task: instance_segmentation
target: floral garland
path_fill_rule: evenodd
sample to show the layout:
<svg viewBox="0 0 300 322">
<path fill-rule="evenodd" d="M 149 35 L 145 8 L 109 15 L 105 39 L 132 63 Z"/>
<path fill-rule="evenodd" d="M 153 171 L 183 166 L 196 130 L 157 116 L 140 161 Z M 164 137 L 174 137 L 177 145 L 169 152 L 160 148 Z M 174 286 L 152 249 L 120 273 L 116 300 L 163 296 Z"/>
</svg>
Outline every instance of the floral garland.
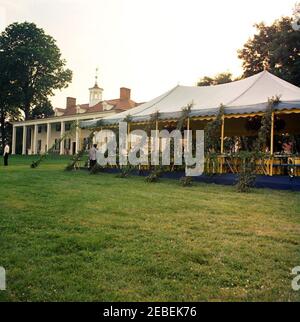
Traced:
<svg viewBox="0 0 300 322">
<path fill-rule="evenodd" d="M 221 147 L 220 136 L 221 138 L 221 129 L 224 115 L 225 111 L 223 104 L 221 104 L 218 112 L 214 120 L 208 123 L 205 128 L 205 165 L 204 172 L 209 175 L 213 175 L 217 173 L 219 167 L 218 152 Z"/>
<path fill-rule="evenodd" d="M 277 97 L 273 97 L 268 100 L 268 105 L 266 110 L 262 117 L 261 122 L 261 126 L 258 132 L 258 137 L 255 143 L 254 147 L 254 151 L 257 153 L 261 152 L 262 150 L 264 151 L 267 145 L 270 136 L 272 124 L 272 117 L 274 108 L 280 101 L 280 97 L 276 96 Z"/>
<path fill-rule="evenodd" d="M 190 114 L 193 104 L 194 103 L 191 103 L 186 106 L 187 107 L 182 108 L 181 114 L 178 120 L 176 129 L 182 131 L 185 126 L 185 124 Z"/>
<path fill-rule="evenodd" d="M 258 136 L 254 144 L 254 151 L 242 151 L 237 155 L 241 160 L 242 165 L 237 180 L 237 188 L 238 192 L 249 192 L 251 187 L 253 187 L 256 177 L 256 165 L 257 161 L 265 158 L 271 154 L 263 152 L 267 145 L 270 136 L 272 124 L 272 118 L 274 107 L 279 104 L 280 100 L 280 96 L 276 96 L 269 99 L 267 108 L 261 119 L 261 126 L 258 132 Z"/>
</svg>

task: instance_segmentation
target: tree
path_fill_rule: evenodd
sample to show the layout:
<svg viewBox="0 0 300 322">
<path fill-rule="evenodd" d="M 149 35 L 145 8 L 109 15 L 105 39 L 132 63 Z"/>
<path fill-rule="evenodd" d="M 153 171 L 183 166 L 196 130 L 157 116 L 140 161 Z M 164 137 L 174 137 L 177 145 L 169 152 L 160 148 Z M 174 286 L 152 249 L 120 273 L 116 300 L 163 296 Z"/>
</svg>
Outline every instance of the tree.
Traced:
<svg viewBox="0 0 300 322">
<path fill-rule="evenodd" d="M 231 73 L 229 72 L 225 72 L 217 74 L 213 77 L 205 76 L 198 81 L 197 86 L 208 86 L 222 84 L 229 83 L 233 81 L 233 77 Z"/>
<path fill-rule="evenodd" d="M 34 112 L 35 108 L 40 109 L 45 102 L 49 102 L 48 98 L 54 95 L 54 90 L 67 87 L 72 78 L 72 72 L 65 68 L 66 61 L 62 59 L 60 51 L 56 44 L 56 41 L 33 23 L 23 22 L 25 23 L 14 23 L 8 26 L 0 36 L 0 49 L 1 55 L 6 62 L 6 70 L 9 77 L 10 92 L 14 100 L 14 105 L 17 105 L 24 113 L 26 120 L 38 115 Z"/>
<path fill-rule="evenodd" d="M 1 129 L 0 140 L 0 150 L 2 154 L 4 148 L 5 142 L 9 143 L 10 147 L 12 143 L 11 137 L 12 139 L 12 122 L 20 121 L 21 120 L 21 116 L 20 112 L 16 109 L 12 111 L 4 110 L 6 109 L 2 107 L 4 106 L 0 106 L 0 112 L 1 126 L 0 124 Z"/>
<path fill-rule="evenodd" d="M 263 23 L 256 24 L 257 32 L 253 38 L 249 39 L 242 49 L 238 51 L 238 57 L 243 60 L 243 66 L 244 72 L 243 77 L 248 77 L 253 75 L 266 69 L 272 73 L 285 80 L 292 83 L 297 86 L 300 86 L 300 32 L 293 29 L 292 24 L 294 18 L 284 17 L 275 21 L 271 26 L 267 26 Z"/>
<path fill-rule="evenodd" d="M 198 81 L 197 86 L 209 86 L 214 85 L 214 80 L 213 78 L 208 76 L 205 76 L 203 77 Z"/>
<path fill-rule="evenodd" d="M 50 117 L 54 115 L 54 111 L 51 103 L 49 100 L 45 100 L 47 101 L 41 102 L 35 106 L 31 113 L 31 118 L 34 119 L 42 119 L 48 117 Z"/>
<path fill-rule="evenodd" d="M 14 98 L 11 89 L 13 82 L 10 76 L 10 72 L 7 66 L 9 62 L 1 50 L 0 53 L 0 149 L 2 153 L 6 141 L 9 141 L 11 130 L 10 120 L 17 120 L 19 115 L 18 110 L 14 102 Z"/>
</svg>

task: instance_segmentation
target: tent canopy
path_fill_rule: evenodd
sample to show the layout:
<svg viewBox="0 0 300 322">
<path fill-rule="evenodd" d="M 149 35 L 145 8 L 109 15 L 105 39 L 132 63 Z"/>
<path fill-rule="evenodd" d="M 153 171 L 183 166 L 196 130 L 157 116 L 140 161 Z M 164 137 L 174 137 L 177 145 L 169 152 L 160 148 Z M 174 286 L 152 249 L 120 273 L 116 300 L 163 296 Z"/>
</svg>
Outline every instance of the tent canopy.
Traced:
<svg viewBox="0 0 300 322">
<path fill-rule="evenodd" d="M 291 109 L 296 109 L 300 108 L 300 88 L 285 81 L 266 71 L 262 72 L 248 78 L 230 83 L 220 85 L 199 87 L 195 86 L 191 87 L 187 86 L 177 86 L 167 92 L 148 102 L 124 112 L 108 117 L 96 120 L 80 122 L 80 126 L 83 128 L 95 127 L 100 124 L 103 125 L 112 125 L 117 124 L 122 121 L 129 115 L 132 122 L 141 122 L 148 121 L 154 113 L 159 113 L 159 119 L 163 120 L 179 118 L 182 112 L 182 109 L 192 103 L 190 117 L 203 116 L 212 116 L 217 113 L 221 104 L 225 106 L 225 114 L 243 114 L 264 112 L 268 104 L 268 99 L 276 96 L 280 96 L 280 103 L 276 106 L 276 110 Z"/>
</svg>

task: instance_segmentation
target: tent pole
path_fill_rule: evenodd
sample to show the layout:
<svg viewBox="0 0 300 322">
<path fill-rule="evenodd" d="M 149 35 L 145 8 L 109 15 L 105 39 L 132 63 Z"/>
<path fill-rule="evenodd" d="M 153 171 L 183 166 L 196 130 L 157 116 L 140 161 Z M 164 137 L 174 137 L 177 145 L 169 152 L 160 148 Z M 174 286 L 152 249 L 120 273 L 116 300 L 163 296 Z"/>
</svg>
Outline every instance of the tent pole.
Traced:
<svg viewBox="0 0 300 322">
<path fill-rule="evenodd" d="M 222 122 L 221 135 L 221 154 L 225 153 L 224 152 L 224 127 L 225 119 L 223 114 L 222 118 Z"/>
<path fill-rule="evenodd" d="M 270 176 L 273 176 L 273 161 L 274 145 L 274 112 L 272 112 L 271 121 L 271 130 L 270 147 L 270 152 L 271 156 L 270 165 Z"/>
<path fill-rule="evenodd" d="M 271 121 L 271 132 L 270 147 L 270 152 L 272 156 L 274 152 L 274 112 L 272 112 Z"/>
<path fill-rule="evenodd" d="M 224 158 L 223 160 L 224 148 L 224 138 L 225 122 L 225 117 L 223 114 L 222 118 L 221 135 L 221 155 L 220 160 L 221 162 L 220 167 L 220 171 L 222 175 L 223 172 L 223 162 Z"/>
</svg>

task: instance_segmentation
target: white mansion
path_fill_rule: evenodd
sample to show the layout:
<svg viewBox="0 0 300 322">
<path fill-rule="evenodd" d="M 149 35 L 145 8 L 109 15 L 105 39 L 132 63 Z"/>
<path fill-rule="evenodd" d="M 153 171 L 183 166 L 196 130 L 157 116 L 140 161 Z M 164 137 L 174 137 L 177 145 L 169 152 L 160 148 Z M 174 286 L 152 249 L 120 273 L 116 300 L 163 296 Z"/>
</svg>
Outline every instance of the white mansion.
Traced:
<svg viewBox="0 0 300 322">
<path fill-rule="evenodd" d="M 12 154 L 20 153 L 24 155 L 29 154 L 37 154 L 46 152 L 56 142 L 55 152 L 62 155 L 67 154 L 75 154 L 89 135 L 90 131 L 77 128 L 73 136 L 64 140 L 59 145 L 59 140 L 68 129 L 69 131 L 71 123 L 86 120 L 92 120 L 115 114 L 134 107 L 139 104 L 131 100 L 130 95 L 131 90 L 125 87 L 120 88 L 120 98 L 109 100 L 102 100 L 103 89 L 98 86 L 96 78 L 95 86 L 89 89 L 89 103 L 77 105 L 76 98 L 67 97 L 66 102 L 66 108 L 56 108 L 54 116 L 49 118 L 28 120 L 13 123 L 12 148 Z"/>
</svg>

